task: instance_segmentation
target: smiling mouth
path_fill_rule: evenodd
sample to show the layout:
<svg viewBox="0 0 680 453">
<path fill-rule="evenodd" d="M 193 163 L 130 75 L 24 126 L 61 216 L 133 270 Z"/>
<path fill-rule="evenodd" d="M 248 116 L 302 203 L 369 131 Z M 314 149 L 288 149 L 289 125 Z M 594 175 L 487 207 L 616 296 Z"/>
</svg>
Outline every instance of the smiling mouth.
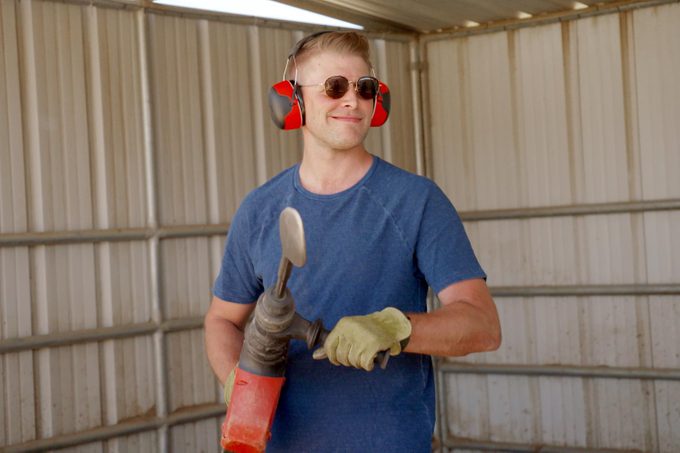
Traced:
<svg viewBox="0 0 680 453">
<path fill-rule="evenodd" d="M 341 121 L 356 122 L 360 122 L 362 118 L 358 117 L 348 116 L 331 116 L 332 119 L 340 120 Z"/>
</svg>

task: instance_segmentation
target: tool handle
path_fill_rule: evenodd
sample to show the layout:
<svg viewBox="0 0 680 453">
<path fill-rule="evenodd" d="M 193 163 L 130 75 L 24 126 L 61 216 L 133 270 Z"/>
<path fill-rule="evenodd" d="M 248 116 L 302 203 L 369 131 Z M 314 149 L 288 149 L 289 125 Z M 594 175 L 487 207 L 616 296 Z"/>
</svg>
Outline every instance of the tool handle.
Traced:
<svg viewBox="0 0 680 453">
<path fill-rule="evenodd" d="M 388 350 L 378 351 L 374 360 L 374 363 L 379 364 L 381 369 L 385 369 L 389 360 L 390 356 L 390 351 Z M 326 329 L 322 328 L 319 333 L 317 345 L 323 346 L 327 337 L 330 332 Z"/>
</svg>

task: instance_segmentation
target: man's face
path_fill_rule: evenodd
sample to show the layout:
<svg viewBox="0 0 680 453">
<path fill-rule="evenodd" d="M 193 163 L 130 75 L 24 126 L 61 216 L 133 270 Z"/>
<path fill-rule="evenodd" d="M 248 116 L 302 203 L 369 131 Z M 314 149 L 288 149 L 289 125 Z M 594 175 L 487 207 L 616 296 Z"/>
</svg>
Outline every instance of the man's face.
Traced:
<svg viewBox="0 0 680 453">
<path fill-rule="evenodd" d="M 373 100 L 362 99 L 356 92 L 354 83 L 350 83 L 348 92 L 339 99 L 333 99 L 327 96 L 322 85 L 302 87 L 305 110 L 305 124 L 303 131 L 305 147 L 320 147 L 337 151 L 349 150 L 361 146 L 369 130 L 373 108 Z M 356 82 L 359 77 L 370 75 L 370 68 L 362 58 L 351 54 L 325 51 L 310 56 L 300 67 L 299 82 L 302 85 L 323 84 L 328 77 L 340 75 L 345 77 L 351 82 Z"/>
</svg>

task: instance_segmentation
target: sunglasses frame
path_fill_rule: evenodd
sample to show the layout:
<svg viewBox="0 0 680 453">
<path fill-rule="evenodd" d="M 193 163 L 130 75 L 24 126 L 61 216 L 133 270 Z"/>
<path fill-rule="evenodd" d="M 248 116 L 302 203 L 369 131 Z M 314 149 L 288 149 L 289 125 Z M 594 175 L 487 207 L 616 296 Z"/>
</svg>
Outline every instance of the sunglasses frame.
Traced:
<svg viewBox="0 0 680 453">
<path fill-rule="evenodd" d="M 327 78 L 323 83 L 303 85 L 301 83 L 296 85 L 300 87 L 309 87 L 320 86 L 324 87 L 324 94 L 331 99 L 335 99 L 336 100 L 342 98 L 350 90 L 350 86 L 354 84 L 354 91 L 361 99 L 368 100 L 374 100 L 379 93 L 380 89 L 380 82 L 375 76 L 365 76 L 359 77 L 356 81 L 352 81 L 341 75 L 335 75 Z M 332 96 L 328 93 L 333 90 L 329 86 L 330 80 L 344 80 L 346 84 L 345 89 L 337 96 Z M 368 80 L 372 82 L 374 86 L 374 93 L 369 97 L 365 97 L 359 90 L 359 86 L 360 82 Z"/>
</svg>

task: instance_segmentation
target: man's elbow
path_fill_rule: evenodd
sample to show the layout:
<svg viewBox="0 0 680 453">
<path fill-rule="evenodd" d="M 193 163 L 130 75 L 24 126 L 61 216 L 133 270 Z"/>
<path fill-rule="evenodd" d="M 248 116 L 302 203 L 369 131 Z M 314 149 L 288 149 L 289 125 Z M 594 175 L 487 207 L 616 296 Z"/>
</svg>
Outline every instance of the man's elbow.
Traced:
<svg viewBox="0 0 680 453">
<path fill-rule="evenodd" d="M 500 346 L 502 342 L 502 335 L 500 327 L 500 324 L 496 323 L 493 327 L 488 330 L 486 335 L 482 343 L 483 343 L 483 352 L 489 352 L 497 350 Z"/>
<path fill-rule="evenodd" d="M 208 330 L 214 325 L 216 317 L 213 312 L 209 309 L 206 313 L 203 320 L 203 326 L 205 330 Z"/>
<path fill-rule="evenodd" d="M 486 312 L 486 334 L 484 344 L 485 348 L 484 351 L 489 352 L 498 350 L 502 342 L 502 337 L 500 319 L 495 304 L 491 302 L 492 309 Z"/>
</svg>

